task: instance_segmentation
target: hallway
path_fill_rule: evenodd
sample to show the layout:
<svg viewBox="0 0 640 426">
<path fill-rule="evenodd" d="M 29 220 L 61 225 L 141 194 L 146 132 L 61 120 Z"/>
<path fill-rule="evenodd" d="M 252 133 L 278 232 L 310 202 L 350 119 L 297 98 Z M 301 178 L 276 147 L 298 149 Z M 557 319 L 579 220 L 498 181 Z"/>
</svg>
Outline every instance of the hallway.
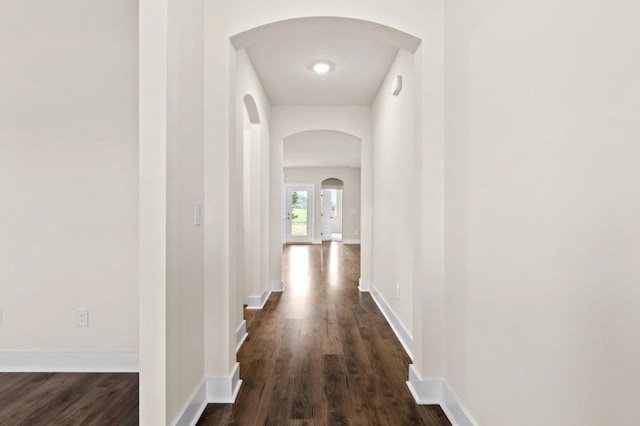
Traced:
<svg viewBox="0 0 640 426">
<path fill-rule="evenodd" d="M 405 383 L 410 360 L 369 294 L 358 292 L 357 283 L 360 272 L 360 246 L 327 241 L 321 245 L 284 245 L 283 262 L 284 292 L 272 294 L 263 310 L 244 310 L 249 336 L 238 353 L 243 383 L 235 404 L 208 404 L 198 425 L 308 424 L 409 425 L 450 425 L 440 407 L 416 405 Z"/>
</svg>

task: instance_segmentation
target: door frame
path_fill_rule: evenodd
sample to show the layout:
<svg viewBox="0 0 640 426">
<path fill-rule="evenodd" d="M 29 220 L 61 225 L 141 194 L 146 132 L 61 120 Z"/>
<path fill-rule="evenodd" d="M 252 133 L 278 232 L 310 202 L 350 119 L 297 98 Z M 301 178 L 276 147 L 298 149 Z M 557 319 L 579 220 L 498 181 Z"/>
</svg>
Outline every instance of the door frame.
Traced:
<svg viewBox="0 0 640 426">
<path fill-rule="evenodd" d="M 314 212 L 315 190 L 315 184 L 311 183 L 304 183 L 300 184 L 292 183 L 285 183 L 283 189 L 283 220 L 285 227 L 285 244 L 296 243 L 303 243 L 312 244 L 314 240 Z M 287 209 L 288 201 L 287 192 L 290 190 L 308 191 L 309 195 L 308 197 L 307 216 L 308 232 L 306 237 L 292 237 L 290 230 L 290 221 L 287 217 Z"/>
</svg>

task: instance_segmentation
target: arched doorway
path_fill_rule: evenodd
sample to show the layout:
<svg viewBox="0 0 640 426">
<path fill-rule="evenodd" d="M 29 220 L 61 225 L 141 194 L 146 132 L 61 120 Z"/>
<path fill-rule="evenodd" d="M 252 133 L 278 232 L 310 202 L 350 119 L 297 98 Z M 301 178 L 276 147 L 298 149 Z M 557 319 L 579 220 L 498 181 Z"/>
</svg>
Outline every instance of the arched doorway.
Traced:
<svg viewBox="0 0 640 426">
<path fill-rule="evenodd" d="M 321 206 L 322 228 L 322 241 L 332 241 L 343 242 L 343 237 L 344 203 L 343 201 L 344 193 L 344 182 L 337 178 L 332 177 L 322 181 L 321 188 Z"/>
</svg>

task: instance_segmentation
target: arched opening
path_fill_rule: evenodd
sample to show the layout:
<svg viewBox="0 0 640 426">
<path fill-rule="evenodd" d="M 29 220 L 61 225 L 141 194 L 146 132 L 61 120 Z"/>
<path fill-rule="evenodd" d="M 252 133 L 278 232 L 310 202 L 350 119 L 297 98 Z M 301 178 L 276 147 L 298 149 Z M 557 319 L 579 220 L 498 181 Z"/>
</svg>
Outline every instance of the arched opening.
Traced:
<svg viewBox="0 0 640 426">
<path fill-rule="evenodd" d="M 352 18 L 329 16 L 318 16 L 280 20 L 256 27 L 231 36 L 230 41 L 239 56 L 248 56 L 272 104 L 291 106 L 303 106 L 322 105 L 326 107 L 356 105 L 371 107 L 375 100 L 375 95 L 364 95 L 364 85 L 369 84 L 377 91 L 400 51 L 410 59 L 419 50 L 422 40 L 406 32 L 375 22 Z M 299 116 L 284 124 L 270 117 L 271 139 L 270 162 L 270 278 L 272 282 L 282 282 L 282 243 L 287 241 L 286 182 L 286 144 L 312 129 L 333 129 L 358 136 L 360 143 L 360 182 L 361 200 L 357 209 L 360 225 L 359 235 L 347 239 L 361 244 L 361 289 L 367 289 L 373 277 L 374 238 L 373 195 L 373 128 L 371 118 L 355 119 L 347 114 L 325 114 L 326 109 L 317 114 L 309 114 L 307 118 Z M 311 59 L 327 59 L 336 66 L 323 80 L 315 78 L 309 67 Z M 322 242 L 320 217 L 318 213 L 315 218 L 315 235 L 312 242 Z M 381 74 L 368 74 L 373 63 L 383 64 Z M 419 117 L 421 102 L 415 102 L 416 111 L 405 111 L 404 115 Z M 421 62 L 417 61 L 414 67 L 403 71 L 421 75 Z M 410 76 L 404 76 L 406 81 L 404 95 L 412 89 Z M 320 209 L 320 182 L 317 183 L 316 210 Z M 310 58 L 309 52 L 323 52 L 324 58 Z M 349 55 L 343 55 L 340 50 L 350 45 Z M 327 167 L 318 158 L 314 167 Z M 414 93 L 418 93 L 419 82 L 416 81 Z M 404 245 L 412 245 L 408 240 Z M 354 166 L 347 163 L 345 167 Z"/>
<path fill-rule="evenodd" d="M 288 37 L 292 35 L 313 32 L 324 34 L 331 31 L 344 31 L 363 40 L 367 39 L 379 43 L 389 44 L 412 53 L 416 51 L 421 42 L 419 38 L 394 28 L 370 21 L 341 17 L 303 17 L 273 22 L 240 33 L 231 37 L 231 41 L 236 50 L 245 49 L 254 45 Z"/>
<path fill-rule="evenodd" d="M 265 135 L 266 124 L 262 119 L 259 105 L 253 94 L 248 93 L 239 98 L 242 120 L 238 130 L 236 142 L 233 147 L 235 154 L 235 164 L 232 170 L 235 189 L 231 197 L 236 206 L 236 213 L 230 219 L 237 236 L 235 243 L 234 261 L 237 266 L 232 270 L 239 307 L 235 321 L 242 324 L 242 307 L 245 306 L 249 309 L 261 308 L 265 300 L 265 284 L 268 280 L 268 263 L 264 254 L 268 249 L 268 234 L 267 230 L 268 218 L 265 214 L 268 210 L 268 200 L 265 196 L 265 175 L 268 171 L 264 159 L 268 139 Z"/>
<path fill-rule="evenodd" d="M 237 74 L 242 78 L 254 79 L 252 88 L 264 89 L 265 98 L 278 113 L 259 118 L 269 123 L 269 280 L 282 286 L 282 263 L 283 243 L 292 242 L 293 192 L 288 195 L 286 186 L 290 184 L 313 184 L 314 188 L 306 194 L 313 200 L 303 207 L 309 210 L 306 223 L 298 225 L 306 243 L 320 244 L 327 236 L 322 234 L 321 211 L 322 180 L 328 177 L 341 177 L 334 174 L 319 174 L 313 178 L 301 176 L 301 167 L 325 168 L 336 166 L 358 171 L 358 202 L 355 208 L 341 209 L 342 219 L 358 216 L 357 234 L 349 236 L 343 231 L 343 241 L 360 245 L 360 289 L 367 292 L 375 274 L 375 258 L 384 259 L 391 245 L 378 243 L 389 236 L 395 247 L 413 247 L 419 232 L 395 232 L 382 224 L 390 220 L 394 206 L 383 201 L 386 197 L 377 197 L 376 213 L 384 213 L 374 217 L 374 189 L 383 189 L 393 195 L 399 204 L 412 203 L 414 212 L 418 215 L 419 200 L 404 189 L 414 186 L 412 176 L 420 176 L 419 161 L 422 129 L 410 123 L 422 119 L 422 102 L 418 101 L 422 95 L 421 39 L 405 32 L 374 22 L 350 18 L 321 16 L 281 20 L 256 27 L 229 37 L 239 62 L 249 65 Z M 348 146 L 356 146 L 357 160 L 349 160 L 346 154 L 333 155 L 342 162 L 334 165 L 320 152 L 315 152 L 310 162 L 302 164 L 291 163 L 301 151 L 310 151 L 304 140 L 322 136 L 322 131 L 345 142 L 333 144 L 343 150 Z M 403 323 L 411 324 L 410 309 L 413 275 L 409 256 L 402 256 L 403 263 L 380 271 L 387 275 L 377 280 L 381 283 L 402 281 L 403 289 L 400 300 Z M 323 52 L 323 58 L 333 63 L 332 71 L 320 78 L 313 74 L 311 65 L 317 52 Z M 374 133 L 378 133 L 378 141 L 384 139 L 384 156 L 374 153 Z M 373 171 L 376 160 L 385 170 L 374 187 Z M 396 87 L 388 87 L 391 79 L 404 82 L 404 89 L 400 95 Z M 399 292 L 389 287 L 380 289 L 390 299 Z M 385 234 L 379 239 L 374 238 L 374 231 Z M 395 182 L 393 176 L 402 176 L 401 182 Z M 348 186 L 345 178 L 343 197 Z M 296 214 L 297 219 L 306 216 Z"/>
<path fill-rule="evenodd" d="M 346 242 L 354 244 L 359 242 L 361 222 L 360 218 L 361 208 L 361 162 L 362 140 L 352 134 L 342 131 L 322 129 L 297 132 L 284 138 L 282 159 L 283 181 L 285 187 L 283 205 L 285 221 L 283 225 L 283 243 L 304 242 L 316 244 L 333 240 L 342 241 L 344 236 Z M 309 210 L 309 214 L 301 213 L 298 205 L 296 211 L 292 210 L 295 204 L 290 199 L 293 194 L 292 185 L 297 187 L 306 186 L 312 188 L 309 193 L 312 198 L 312 203 L 304 208 Z M 306 225 L 312 235 L 302 241 L 294 236 L 291 231 L 303 229 Z M 333 187 L 324 188 L 324 181 L 329 178 L 334 178 Z M 347 199 L 343 200 L 343 187 L 346 187 Z M 343 230 L 343 218 L 348 226 Z M 333 203 L 327 203 L 327 196 L 331 199 Z M 328 180 L 327 185 L 333 185 Z"/>
<path fill-rule="evenodd" d="M 344 192 L 344 181 L 340 179 L 331 177 L 323 180 L 321 184 L 321 196 L 322 204 L 321 208 L 322 224 L 322 237 L 323 241 L 334 241 L 343 242 L 344 222 L 346 212 L 344 208 L 344 198 L 352 195 Z M 347 223 L 351 226 L 353 224 Z"/>
<path fill-rule="evenodd" d="M 329 244 L 330 248 L 349 252 L 349 260 L 355 260 L 352 269 L 361 275 L 332 283 L 379 294 L 392 301 L 393 309 L 400 314 L 395 323 L 410 326 L 399 339 L 411 357 L 412 300 L 414 280 L 412 256 L 391 256 L 388 252 L 400 248 L 411 253 L 420 234 L 419 223 L 408 232 L 389 213 L 397 206 L 386 201 L 392 199 L 402 206 L 411 204 L 413 213 L 420 215 L 420 194 L 408 191 L 415 186 L 412 178 L 421 174 L 420 150 L 422 129 L 418 123 L 422 117 L 422 66 L 420 48 L 421 40 L 401 31 L 375 23 L 356 19 L 329 17 L 313 17 L 275 22 L 240 33 L 230 38 L 236 54 L 236 64 L 244 64 L 244 69 L 237 68 L 237 78 L 249 84 L 259 108 L 267 102 L 267 110 L 260 109 L 262 124 L 268 126 L 268 157 L 269 225 L 263 228 L 269 230 L 269 277 L 272 291 L 278 283 L 283 290 L 283 277 L 293 291 L 281 296 L 288 303 L 297 296 L 308 294 L 310 280 L 323 264 L 296 255 L 322 252 L 328 248 L 322 241 L 340 233 L 344 244 Z M 341 163 L 331 164 L 322 151 L 312 152 L 310 162 L 295 164 L 301 151 L 311 152 L 315 137 L 342 149 L 352 146 L 357 160 L 350 160 L 348 154 L 332 155 Z M 317 50 L 307 49 L 314 44 L 326 46 L 324 55 L 335 67 L 322 79 L 317 77 L 310 68 Z M 374 220 L 373 171 L 376 164 L 386 172 L 376 176 L 376 185 L 389 198 L 379 197 Z M 296 238 L 305 238 L 306 246 L 283 246 L 293 235 L 293 219 L 306 218 L 306 223 L 296 223 Z M 330 220 L 340 216 L 340 228 L 330 222 L 321 224 L 323 190 L 331 202 L 323 203 Z M 347 236 L 347 217 L 357 219 L 355 235 Z M 398 81 L 402 76 L 404 91 L 391 90 L 390 80 Z M 358 196 L 346 195 L 352 181 L 357 182 Z M 378 251 L 374 245 L 373 226 L 384 235 L 377 239 Z M 316 168 L 314 177 L 304 174 L 303 168 Z M 373 285 L 376 255 L 379 280 Z M 373 144 L 384 139 L 383 151 Z M 354 206 L 347 206 L 347 199 L 358 201 Z M 337 173 L 329 168 L 343 168 L 344 174 Z M 247 99 L 241 99 L 245 106 L 253 104 Z M 255 240 L 247 238 L 244 243 L 249 246 Z M 246 271 L 256 264 L 244 263 Z"/>
</svg>

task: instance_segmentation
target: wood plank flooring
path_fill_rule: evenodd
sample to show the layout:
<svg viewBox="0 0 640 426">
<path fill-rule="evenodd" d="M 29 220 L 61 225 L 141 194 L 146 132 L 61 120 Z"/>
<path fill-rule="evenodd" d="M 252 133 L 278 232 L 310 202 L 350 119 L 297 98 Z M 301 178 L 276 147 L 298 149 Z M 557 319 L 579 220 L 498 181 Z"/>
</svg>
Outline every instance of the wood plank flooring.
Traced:
<svg viewBox="0 0 640 426">
<path fill-rule="evenodd" d="M 6 426 L 68 425 L 138 425 L 138 374 L 120 373 L 0 373 L 0 425 Z"/>
<path fill-rule="evenodd" d="M 238 355 L 243 383 L 235 404 L 209 404 L 197 425 L 451 425 L 439 406 L 417 406 L 405 384 L 410 360 L 369 294 L 359 292 L 357 286 L 359 275 L 359 246 L 332 242 L 319 245 L 286 245 L 283 256 L 285 293 L 274 293 L 261 311 L 245 311 L 249 335 Z"/>
</svg>

